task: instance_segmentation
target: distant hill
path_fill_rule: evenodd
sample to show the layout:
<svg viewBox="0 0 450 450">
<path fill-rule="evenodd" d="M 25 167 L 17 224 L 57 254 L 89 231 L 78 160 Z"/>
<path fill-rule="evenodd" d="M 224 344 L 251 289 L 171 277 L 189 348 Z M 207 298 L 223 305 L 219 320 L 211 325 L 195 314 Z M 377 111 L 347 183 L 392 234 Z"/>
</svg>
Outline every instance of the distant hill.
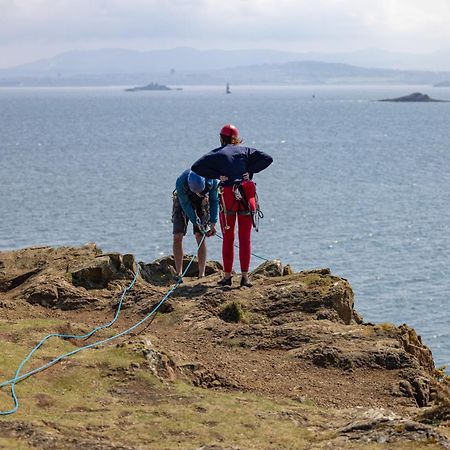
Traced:
<svg viewBox="0 0 450 450">
<path fill-rule="evenodd" d="M 175 49 L 143 52 L 119 49 L 107 49 L 91 51 L 76 51 L 64 53 L 49 59 L 41 60 L 10 69 L 0 70 L 0 85 L 134 85 L 147 84 L 152 80 L 169 85 L 192 84 L 222 84 L 229 81 L 233 84 L 302 84 L 323 83 L 327 84 L 358 83 L 393 84 L 437 84 L 450 78 L 450 72 L 439 72 L 371 67 L 365 67 L 339 62 L 322 61 L 312 58 L 306 59 L 306 54 L 268 50 L 197 50 L 189 48 L 177 48 Z M 378 58 L 392 54 L 377 52 Z M 333 59 L 331 55 L 321 55 Z M 348 57 L 352 54 L 340 54 Z"/>
<path fill-rule="evenodd" d="M 177 70 L 201 70 L 218 69 L 237 66 L 261 64 L 280 64 L 292 61 L 317 61 L 333 63 L 341 63 L 365 67 L 384 68 L 406 70 L 450 71 L 450 49 L 426 54 L 417 54 L 393 52 L 377 49 L 364 49 L 351 52 L 330 53 L 318 52 L 299 52 L 262 49 L 232 50 L 198 50 L 186 47 L 164 50 L 140 51 L 110 48 L 97 50 L 65 52 L 52 58 L 36 61 L 28 64 L 24 64 L 8 70 L 12 73 L 24 75 L 29 74 L 53 74 L 57 71 L 71 73 L 126 73 L 167 71 L 173 68 Z"/>
<path fill-rule="evenodd" d="M 119 49 L 106 49 L 87 51 L 74 51 L 63 53 L 52 58 L 21 65 L 11 69 L 0 71 L 0 74 L 5 73 L 27 76 L 40 76 L 60 74 L 67 75 L 82 74 L 86 75 L 103 74 L 133 74 L 145 72 L 153 73 L 175 71 L 203 71 L 245 65 L 269 63 L 283 63 L 294 60 L 302 59 L 298 53 L 284 52 L 268 50 L 237 50 L 233 51 L 215 50 L 198 50 L 190 48 L 176 48 L 168 50 L 138 51 Z"/>
<path fill-rule="evenodd" d="M 327 63 L 315 61 L 296 61 L 283 64 L 269 64 L 240 67 L 214 72 L 218 77 L 222 72 L 222 82 L 226 79 L 244 83 L 257 84 L 264 80 L 268 82 L 287 84 L 355 84 L 360 83 L 365 84 L 369 83 L 378 84 L 434 84 L 449 78 L 450 73 L 444 72 L 411 71 L 390 69 L 368 68 L 339 63 Z"/>
</svg>

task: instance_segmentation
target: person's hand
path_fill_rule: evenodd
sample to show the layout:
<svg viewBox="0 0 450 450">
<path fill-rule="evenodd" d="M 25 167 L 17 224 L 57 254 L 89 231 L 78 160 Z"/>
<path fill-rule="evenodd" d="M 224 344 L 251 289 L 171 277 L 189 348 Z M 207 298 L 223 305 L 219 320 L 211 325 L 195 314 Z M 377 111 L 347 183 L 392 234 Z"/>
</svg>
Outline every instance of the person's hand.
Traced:
<svg viewBox="0 0 450 450">
<path fill-rule="evenodd" d="M 199 217 L 197 217 L 196 224 L 197 228 L 198 228 L 200 233 L 203 234 L 207 234 L 206 228 L 205 226 Z"/>
<path fill-rule="evenodd" d="M 211 225 L 210 223 L 210 228 L 206 234 L 208 238 L 209 237 L 214 236 L 216 234 L 216 230 L 215 225 L 213 222 Z"/>
<path fill-rule="evenodd" d="M 228 177 L 222 175 L 222 176 L 219 177 L 220 182 L 226 182 L 228 179 Z"/>
<path fill-rule="evenodd" d="M 242 177 L 244 181 L 249 181 L 250 179 L 250 174 L 251 173 L 247 172 L 243 174 Z"/>
</svg>

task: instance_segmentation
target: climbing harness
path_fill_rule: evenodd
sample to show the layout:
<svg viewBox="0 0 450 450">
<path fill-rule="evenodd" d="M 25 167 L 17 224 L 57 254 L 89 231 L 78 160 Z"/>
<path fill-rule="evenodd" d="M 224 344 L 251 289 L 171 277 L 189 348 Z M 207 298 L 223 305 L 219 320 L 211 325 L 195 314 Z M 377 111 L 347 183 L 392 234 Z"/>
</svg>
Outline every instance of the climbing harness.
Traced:
<svg viewBox="0 0 450 450">
<path fill-rule="evenodd" d="M 230 227 L 227 222 L 227 215 L 225 212 L 227 211 L 223 195 L 223 187 L 220 186 L 218 189 L 218 193 L 220 200 L 220 209 L 223 214 L 224 221 L 223 228 L 225 231 L 230 229 Z"/>
<path fill-rule="evenodd" d="M 264 213 L 261 211 L 259 201 L 258 195 L 256 192 L 255 197 L 256 207 L 256 211 L 252 213 L 252 222 L 256 232 L 260 231 L 259 230 L 259 223 L 260 219 L 264 218 Z"/>
<path fill-rule="evenodd" d="M 43 365 L 23 374 L 20 374 L 23 368 L 30 359 L 33 354 L 50 338 L 55 337 L 66 339 L 86 339 L 92 336 L 100 330 L 111 327 L 117 320 L 121 311 L 123 302 L 127 293 L 131 290 L 135 283 L 140 272 L 138 264 L 137 269 L 133 279 L 129 285 L 123 291 L 114 316 L 113 320 L 106 324 L 96 327 L 88 333 L 83 335 L 73 335 L 54 333 L 48 335 L 41 340 L 29 353 L 23 360 L 16 371 L 14 378 L 8 380 L 0 383 L 0 389 L 6 386 L 10 386 L 12 398 L 14 402 L 14 406 L 11 410 L 0 411 L 0 415 L 9 415 L 15 413 L 19 407 L 19 402 L 15 390 L 15 385 L 29 377 L 45 370 L 52 366 L 58 362 L 84 350 L 102 345 L 110 342 L 133 331 L 155 314 L 161 306 L 182 282 L 182 279 L 186 274 L 195 259 L 195 254 L 189 262 L 178 281 L 169 290 L 155 307 L 142 319 L 127 329 L 120 332 L 110 337 L 84 346 L 56 357 Z M 198 246 L 197 251 L 203 243 L 206 236 L 204 234 Z"/>
<path fill-rule="evenodd" d="M 224 231 L 230 229 L 227 222 L 227 215 L 251 215 L 252 219 L 252 224 L 257 233 L 259 230 L 259 222 L 264 216 L 264 215 L 260 208 L 258 195 L 255 190 L 255 208 L 252 208 L 247 198 L 242 182 L 233 184 L 232 189 L 234 197 L 234 201 L 230 209 L 227 210 L 223 194 L 223 189 L 221 186 L 218 191 L 220 199 L 220 209 L 223 214 L 224 226 Z M 236 203 L 239 203 L 239 209 L 235 210 Z M 241 210 L 240 206 L 244 207 Z"/>
</svg>

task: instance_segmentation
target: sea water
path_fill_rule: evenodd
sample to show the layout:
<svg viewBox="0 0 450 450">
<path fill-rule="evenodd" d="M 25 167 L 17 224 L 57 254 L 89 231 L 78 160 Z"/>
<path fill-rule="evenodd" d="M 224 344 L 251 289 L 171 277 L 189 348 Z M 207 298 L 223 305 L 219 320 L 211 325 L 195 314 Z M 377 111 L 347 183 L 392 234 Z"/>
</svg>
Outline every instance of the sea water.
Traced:
<svg viewBox="0 0 450 450">
<path fill-rule="evenodd" d="M 329 267 L 333 273 L 349 280 L 354 290 L 357 310 L 370 322 L 407 323 L 415 328 L 433 352 L 437 365 L 450 363 L 450 103 L 379 103 L 377 99 L 405 95 L 418 90 L 437 98 L 450 100 L 450 89 L 406 86 L 386 87 L 355 86 L 251 87 L 232 87 L 233 94 L 225 96 L 225 87 L 185 87 L 182 91 L 126 93 L 122 87 L 98 88 L 0 88 L 0 251 L 35 245 L 78 245 L 93 241 L 105 251 L 133 253 L 146 263 L 171 252 L 171 205 L 175 179 L 199 157 L 219 144 L 218 131 L 227 121 L 237 125 L 246 144 L 272 154 L 275 163 L 255 177 L 264 214 L 259 233 L 253 234 L 253 251 L 264 258 L 276 258 L 298 270 Z M 212 237 L 208 243 L 209 258 L 220 260 L 220 240 Z M 196 250 L 190 231 L 184 242 L 186 253 Z M 252 268 L 262 262 L 253 257 Z"/>
</svg>

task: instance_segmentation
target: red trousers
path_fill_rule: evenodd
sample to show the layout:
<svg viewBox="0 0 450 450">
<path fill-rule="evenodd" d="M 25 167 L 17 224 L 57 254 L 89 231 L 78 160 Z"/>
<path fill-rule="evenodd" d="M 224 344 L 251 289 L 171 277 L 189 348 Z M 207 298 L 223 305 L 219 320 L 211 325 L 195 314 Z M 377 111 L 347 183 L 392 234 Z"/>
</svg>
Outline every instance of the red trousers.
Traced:
<svg viewBox="0 0 450 450">
<path fill-rule="evenodd" d="M 251 214 L 239 214 L 238 211 L 248 211 L 249 208 L 240 201 L 235 199 L 234 186 L 224 186 L 223 191 L 221 204 L 226 208 L 226 216 L 222 210 L 220 213 L 220 221 L 223 237 L 222 252 L 224 271 L 228 273 L 232 272 L 234 256 L 234 245 L 236 217 L 238 224 L 239 255 L 240 261 L 240 267 L 242 272 L 248 272 L 250 264 L 251 252 L 251 232 L 253 223 Z M 255 198 L 256 192 L 255 184 L 251 181 L 243 181 L 242 185 L 250 210 L 256 211 L 256 202 Z"/>
</svg>

